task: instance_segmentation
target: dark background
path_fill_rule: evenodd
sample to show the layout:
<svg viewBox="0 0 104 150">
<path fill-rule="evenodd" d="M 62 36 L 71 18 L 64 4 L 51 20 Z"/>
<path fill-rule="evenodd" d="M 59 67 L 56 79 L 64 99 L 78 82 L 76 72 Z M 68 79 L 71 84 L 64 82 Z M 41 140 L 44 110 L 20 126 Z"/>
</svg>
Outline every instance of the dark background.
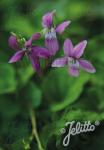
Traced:
<svg viewBox="0 0 104 150">
<path fill-rule="evenodd" d="M 22 150 L 26 149 L 26 144 L 23 143 L 23 138 L 28 145 L 28 139 L 31 133 L 31 123 L 29 118 L 28 109 L 27 109 L 30 104 L 36 109 L 37 125 L 42 142 L 46 150 L 68 150 L 104 150 L 104 126 L 103 122 L 104 118 L 104 1 L 102 0 L 40 0 L 36 1 L 22 0 L 0 0 L 0 150 Z M 75 44 L 84 39 L 88 40 L 88 44 L 85 52 L 84 57 L 92 62 L 97 71 L 95 74 L 89 74 L 83 71 L 81 71 L 79 78 L 74 78 L 68 75 L 66 69 L 50 69 L 42 78 L 37 76 L 37 75 L 33 70 L 30 63 L 25 59 L 21 62 L 12 65 L 7 62 L 14 53 L 15 52 L 8 47 L 8 39 L 11 31 L 21 34 L 26 38 L 30 37 L 34 32 L 42 30 L 41 23 L 41 19 L 44 13 L 56 9 L 57 18 L 54 20 L 58 23 L 68 19 L 72 21 L 70 26 L 60 38 L 59 36 L 60 46 L 60 51 L 58 55 L 62 55 L 63 44 L 62 44 L 65 38 L 71 38 L 74 44 Z M 81 134 L 72 138 L 70 145 L 65 149 L 62 144 L 60 129 L 64 127 L 65 123 L 71 120 L 81 120 L 79 121 L 90 120 L 93 124 L 96 120 L 100 120 L 100 126 L 96 128 L 95 132 L 88 134 L 90 133 Z M 30 149 L 38 150 L 35 139 L 30 145 Z M 42 45 L 45 41 L 42 39 L 36 44 Z"/>
</svg>

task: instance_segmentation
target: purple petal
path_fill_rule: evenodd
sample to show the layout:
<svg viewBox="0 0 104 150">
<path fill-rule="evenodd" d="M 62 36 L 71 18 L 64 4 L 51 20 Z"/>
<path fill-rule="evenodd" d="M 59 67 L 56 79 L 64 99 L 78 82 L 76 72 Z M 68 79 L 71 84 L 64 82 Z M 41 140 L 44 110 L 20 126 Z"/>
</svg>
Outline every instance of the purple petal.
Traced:
<svg viewBox="0 0 104 150">
<path fill-rule="evenodd" d="M 41 34 L 40 33 L 36 33 L 32 35 L 32 40 L 36 40 L 40 38 L 41 36 Z"/>
<path fill-rule="evenodd" d="M 64 67 L 67 63 L 67 58 L 65 57 L 61 58 L 59 58 L 53 61 L 52 66 L 53 67 Z"/>
<path fill-rule="evenodd" d="M 73 49 L 73 45 L 71 41 L 72 40 L 66 39 L 64 43 L 64 54 L 67 56 L 72 56 Z"/>
<path fill-rule="evenodd" d="M 80 67 L 88 72 L 93 73 L 97 72 L 96 71 L 96 70 L 91 63 L 86 60 L 84 60 L 80 59 L 79 61 Z"/>
<path fill-rule="evenodd" d="M 29 40 L 25 42 L 25 47 L 27 48 L 31 46 L 32 42 L 32 38 L 29 39 Z"/>
<path fill-rule="evenodd" d="M 65 28 L 72 22 L 70 21 L 66 21 L 60 24 L 56 27 L 56 32 L 60 34 L 64 32 Z"/>
<path fill-rule="evenodd" d="M 52 38 L 54 39 L 45 39 L 45 45 L 48 50 L 49 50 L 51 55 L 55 55 L 58 50 L 59 50 L 59 46 L 57 38 Z"/>
<path fill-rule="evenodd" d="M 40 33 L 36 33 L 34 34 L 33 34 L 31 38 L 25 42 L 25 47 L 30 47 L 32 45 L 32 41 L 35 40 L 39 39 L 41 36 L 41 34 Z"/>
<path fill-rule="evenodd" d="M 85 40 L 81 42 L 74 47 L 73 52 L 73 57 L 78 58 L 79 58 L 83 55 L 85 47 L 86 47 L 87 43 L 87 41 Z"/>
<path fill-rule="evenodd" d="M 9 63 L 13 63 L 18 61 L 22 59 L 25 53 L 25 51 L 21 50 L 17 52 L 16 52 L 9 61 Z"/>
<path fill-rule="evenodd" d="M 52 26 L 53 20 L 54 11 L 50 12 L 49 12 L 45 14 L 42 18 L 42 26 L 45 28 L 50 28 Z"/>
<path fill-rule="evenodd" d="M 19 49 L 19 44 L 18 46 L 17 38 L 15 36 L 11 35 L 9 38 L 8 43 L 9 41 L 9 45 L 12 49 L 17 50 Z"/>
<path fill-rule="evenodd" d="M 45 48 L 37 46 L 33 46 L 31 50 L 33 55 L 41 58 L 46 58 L 50 57 L 50 52 Z"/>
<path fill-rule="evenodd" d="M 78 68 L 74 66 L 70 66 L 69 70 L 68 71 L 71 76 L 78 77 L 79 75 L 79 69 Z"/>
<path fill-rule="evenodd" d="M 32 55 L 34 54 L 30 53 L 28 55 L 31 62 L 34 70 L 39 74 L 41 74 L 41 71 L 39 59 L 38 57 Z"/>
</svg>

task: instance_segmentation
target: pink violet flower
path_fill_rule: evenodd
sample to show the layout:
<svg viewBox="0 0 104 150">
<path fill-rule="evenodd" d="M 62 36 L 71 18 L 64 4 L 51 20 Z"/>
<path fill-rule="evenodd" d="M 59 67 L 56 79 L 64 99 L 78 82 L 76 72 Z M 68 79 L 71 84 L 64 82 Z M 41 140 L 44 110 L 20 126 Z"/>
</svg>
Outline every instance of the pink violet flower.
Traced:
<svg viewBox="0 0 104 150">
<path fill-rule="evenodd" d="M 45 48 L 38 46 L 34 46 L 32 45 L 32 41 L 35 40 L 39 39 L 41 35 L 39 34 L 41 33 L 35 33 L 29 40 L 25 41 L 24 42 L 23 46 L 24 47 L 20 48 L 17 37 L 13 35 L 12 34 L 9 38 L 9 46 L 13 49 L 17 51 L 15 53 L 9 61 L 9 63 L 14 63 L 21 60 L 24 56 L 25 55 L 27 55 L 29 59 L 32 64 L 33 67 L 38 74 L 42 73 L 41 72 L 40 64 L 39 59 L 40 58 L 48 58 L 50 56 L 49 51 Z"/>
<path fill-rule="evenodd" d="M 61 58 L 59 58 L 53 61 L 52 66 L 53 67 L 64 67 L 66 64 L 68 67 L 68 71 L 70 75 L 77 77 L 79 74 L 79 70 L 80 68 L 85 70 L 86 71 L 90 73 L 95 73 L 96 70 L 95 69 L 91 63 L 86 60 L 85 60 L 81 58 L 84 52 L 84 50 L 87 44 L 87 41 L 85 40 L 79 43 L 74 47 L 70 39 L 66 39 L 64 43 L 64 54 L 65 56 Z"/>
<path fill-rule="evenodd" d="M 50 50 L 51 55 L 55 55 L 58 50 L 59 50 L 59 46 L 57 38 L 57 33 L 60 34 L 62 34 L 66 28 L 67 27 L 68 27 L 71 22 L 72 21 L 67 20 L 69 21 L 65 21 L 60 24 L 59 25 L 55 27 L 53 24 L 53 19 L 55 12 L 56 11 L 51 11 L 53 12 L 49 12 L 45 14 L 42 18 L 42 25 L 44 29 L 45 37 L 45 41 L 46 49 L 47 47 L 49 51 Z"/>
</svg>

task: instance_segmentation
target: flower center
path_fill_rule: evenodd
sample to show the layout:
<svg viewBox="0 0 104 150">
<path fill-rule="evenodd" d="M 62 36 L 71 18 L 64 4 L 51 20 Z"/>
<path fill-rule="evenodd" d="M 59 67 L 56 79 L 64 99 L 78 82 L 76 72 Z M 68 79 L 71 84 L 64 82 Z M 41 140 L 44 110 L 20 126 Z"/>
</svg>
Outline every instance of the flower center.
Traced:
<svg viewBox="0 0 104 150">
<path fill-rule="evenodd" d="M 27 49 L 25 47 L 21 50 L 26 51 Z"/>
<path fill-rule="evenodd" d="M 79 68 L 79 62 L 75 59 L 71 57 L 68 57 L 68 66 L 73 66 Z"/>
<path fill-rule="evenodd" d="M 45 39 L 53 39 L 58 38 L 56 36 L 56 32 L 54 28 L 51 28 L 51 29 L 47 31 L 45 35 Z"/>
</svg>

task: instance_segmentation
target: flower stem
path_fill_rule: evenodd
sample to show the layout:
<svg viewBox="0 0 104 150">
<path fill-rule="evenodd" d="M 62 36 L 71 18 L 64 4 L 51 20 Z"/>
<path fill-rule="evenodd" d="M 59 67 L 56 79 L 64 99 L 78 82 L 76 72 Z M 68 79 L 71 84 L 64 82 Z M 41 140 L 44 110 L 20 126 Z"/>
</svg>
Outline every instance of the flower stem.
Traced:
<svg viewBox="0 0 104 150">
<path fill-rule="evenodd" d="M 32 127 L 32 137 L 35 137 L 36 140 L 38 145 L 38 149 L 40 150 L 44 150 L 44 148 L 43 148 L 38 134 L 36 124 L 36 118 L 34 110 L 31 108 L 30 111 L 30 116 Z"/>
</svg>

